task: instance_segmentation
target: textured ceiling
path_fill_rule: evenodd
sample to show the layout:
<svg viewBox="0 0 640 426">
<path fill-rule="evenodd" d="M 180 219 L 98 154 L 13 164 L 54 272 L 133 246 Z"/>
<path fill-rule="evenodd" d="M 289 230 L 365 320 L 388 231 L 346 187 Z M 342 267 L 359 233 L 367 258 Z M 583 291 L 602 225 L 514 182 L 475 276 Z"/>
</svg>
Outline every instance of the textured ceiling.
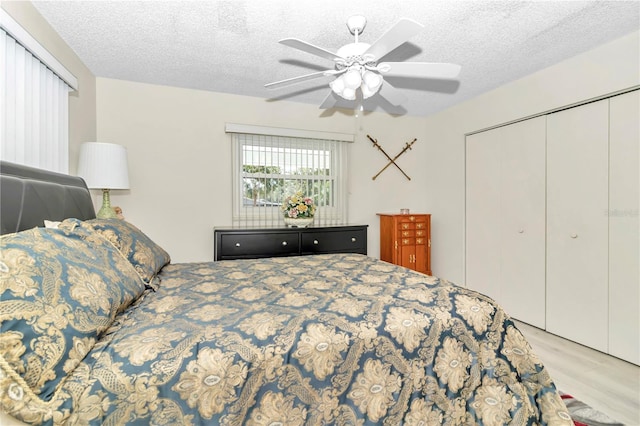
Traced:
<svg viewBox="0 0 640 426">
<path fill-rule="evenodd" d="M 277 43 L 281 38 L 297 38 L 334 52 L 353 40 L 345 24 L 348 16 L 362 14 L 368 22 L 360 41 L 372 43 L 401 18 L 410 18 L 425 25 L 424 31 L 385 57 L 385 61 L 447 62 L 461 64 L 462 70 L 457 81 L 418 79 L 389 79 L 409 100 L 395 110 L 378 96 L 368 99 L 366 109 L 425 116 L 443 109 L 634 31 L 640 27 L 640 1 L 509 1 L 306 0 L 288 1 L 278 0 L 212 1 L 37 1 L 33 4 L 96 76 L 267 98 L 320 104 L 329 91 L 326 81 L 316 80 L 276 90 L 266 90 L 263 84 L 334 67 L 332 62 Z"/>
</svg>

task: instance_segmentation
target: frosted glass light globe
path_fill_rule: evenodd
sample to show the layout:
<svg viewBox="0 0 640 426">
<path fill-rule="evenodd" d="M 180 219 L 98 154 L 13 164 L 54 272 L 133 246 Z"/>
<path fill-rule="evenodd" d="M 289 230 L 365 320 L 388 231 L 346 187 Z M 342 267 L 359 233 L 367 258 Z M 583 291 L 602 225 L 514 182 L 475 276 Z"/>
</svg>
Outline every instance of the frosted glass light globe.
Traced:
<svg viewBox="0 0 640 426">
<path fill-rule="evenodd" d="M 354 90 L 358 88 L 362 83 L 362 77 L 359 70 L 353 69 L 349 71 L 344 75 L 344 80 L 346 88 L 352 89 Z"/>
<path fill-rule="evenodd" d="M 354 95 L 356 94 L 355 89 L 352 89 L 348 87 L 344 89 L 341 96 L 345 99 L 350 100 L 355 100 L 356 96 Z"/>
<path fill-rule="evenodd" d="M 382 83 L 382 77 L 378 74 L 367 70 L 363 75 L 363 81 L 367 88 L 375 92 L 379 88 Z"/>
<path fill-rule="evenodd" d="M 372 90 L 365 84 L 364 83 L 361 87 L 362 94 L 364 99 L 367 99 L 372 96 L 378 91 L 376 90 Z"/>
<path fill-rule="evenodd" d="M 333 92 L 340 96 L 342 96 L 342 92 L 343 92 L 345 88 L 344 77 L 340 76 L 330 83 L 331 88 Z"/>
</svg>

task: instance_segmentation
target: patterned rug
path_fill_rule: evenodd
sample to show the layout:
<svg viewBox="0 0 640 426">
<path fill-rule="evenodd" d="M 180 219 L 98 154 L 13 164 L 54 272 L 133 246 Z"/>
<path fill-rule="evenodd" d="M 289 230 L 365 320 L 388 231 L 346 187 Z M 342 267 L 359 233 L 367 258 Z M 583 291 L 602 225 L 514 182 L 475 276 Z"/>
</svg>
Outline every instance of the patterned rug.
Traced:
<svg viewBox="0 0 640 426">
<path fill-rule="evenodd" d="M 561 392 L 561 396 L 566 405 L 574 423 L 577 426 L 624 426 L 623 424 L 612 419 L 603 413 L 595 409 L 567 394 Z"/>
</svg>

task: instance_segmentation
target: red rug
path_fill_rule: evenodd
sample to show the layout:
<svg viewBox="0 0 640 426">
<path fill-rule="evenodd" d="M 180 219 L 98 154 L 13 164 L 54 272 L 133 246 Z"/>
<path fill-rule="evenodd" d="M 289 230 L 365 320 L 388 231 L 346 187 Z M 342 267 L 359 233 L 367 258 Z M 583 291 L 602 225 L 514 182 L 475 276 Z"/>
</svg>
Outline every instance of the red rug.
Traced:
<svg viewBox="0 0 640 426">
<path fill-rule="evenodd" d="M 570 395 L 561 393 L 561 396 L 566 405 L 570 415 L 576 426 L 624 426 L 623 424 L 612 419 L 603 413 L 574 398 Z"/>
</svg>

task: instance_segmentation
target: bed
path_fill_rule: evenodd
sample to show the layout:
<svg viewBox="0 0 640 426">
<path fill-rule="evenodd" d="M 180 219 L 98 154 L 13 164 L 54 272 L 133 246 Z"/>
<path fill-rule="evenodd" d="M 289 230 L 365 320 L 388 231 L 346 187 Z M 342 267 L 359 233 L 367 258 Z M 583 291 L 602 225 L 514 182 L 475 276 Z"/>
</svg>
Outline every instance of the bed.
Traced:
<svg viewBox="0 0 640 426">
<path fill-rule="evenodd" d="M 300 425 L 332 424 L 483 425 L 572 425 L 570 418 L 549 374 L 509 317 L 492 299 L 443 280 L 358 254 L 339 254 L 198 263 L 171 264 L 169 255 L 136 227 L 120 219 L 96 220 L 90 194 L 81 179 L 2 162 L 1 170 L 0 323 L 0 412 L 27 424 Z M 61 222 L 46 229 L 43 221 Z"/>
</svg>

